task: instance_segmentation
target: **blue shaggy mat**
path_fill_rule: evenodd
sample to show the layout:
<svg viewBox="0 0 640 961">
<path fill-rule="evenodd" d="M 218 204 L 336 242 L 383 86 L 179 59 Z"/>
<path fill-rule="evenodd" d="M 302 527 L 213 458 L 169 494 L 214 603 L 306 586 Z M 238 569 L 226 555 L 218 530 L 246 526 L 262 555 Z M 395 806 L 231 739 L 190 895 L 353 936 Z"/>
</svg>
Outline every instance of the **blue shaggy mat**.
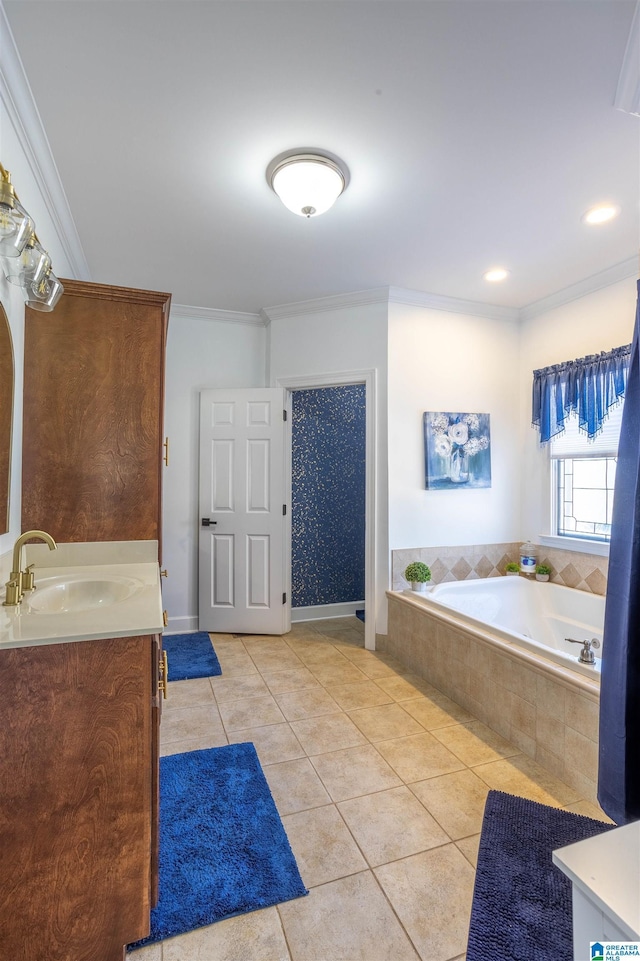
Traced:
<svg viewBox="0 0 640 961">
<path fill-rule="evenodd" d="M 466 961 L 484 961 L 488 958 L 507 961 L 573 961 L 571 881 L 552 863 L 552 852 L 558 848 L 610 830 L 613 825 L 498 791 L 490 791 L 486 803 L 479 850 Z"/>
<path fill-rule="evenodd" d="M 174 681 L 222 675 L 219 662 L 208 633 L 204 632 L 197 632 L 190 634 L 163 635 L 162 644 L 167 654 L 169 670 L 168 681 Z"/>
<path fill-rule="evenodd" d="M 160 759 L 160 813 L 159 902 L 151 912 L 151 931 L 148 937 L 128 946 L 133 949 L 236 915 L 266 907 L 307 894 L 253 744 L 246 742 L 228 746 L 168 756 Z"/>
</svg>

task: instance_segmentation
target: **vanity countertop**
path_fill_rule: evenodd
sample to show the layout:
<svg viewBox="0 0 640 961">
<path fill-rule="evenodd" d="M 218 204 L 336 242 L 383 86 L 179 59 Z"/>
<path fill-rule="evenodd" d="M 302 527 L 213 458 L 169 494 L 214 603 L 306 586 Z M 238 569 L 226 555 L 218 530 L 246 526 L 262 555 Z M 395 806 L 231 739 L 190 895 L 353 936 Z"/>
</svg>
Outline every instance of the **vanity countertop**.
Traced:
<svg viewBox="0 0 640 961">
<path fill-rule="evenodd" d="M 26 593 L 18 608 L 0 606 L 0 650 L 13 648 L 159 633 L 163 632 L 163 618 L 159 566 L 157 560 L 157 541 L 136 541 L 132 542 L 99 542 L 88 544 L 60 544 L 56 551 L 49 551 L 46 545 L 30 544 L 26 546 L 28 563 L 34 563 L 36 591 Z M 71 582 L 90 589 L 90 599 L 81 601 L 79 607 L 58 600 L 64 589 L 63 584 Z M 122 598 L 103 600 L 100 588 L 105 585 L 122 588 Z M 0 594 L 0 601 L 4 599 L 4 586 Z"/>
</svg>

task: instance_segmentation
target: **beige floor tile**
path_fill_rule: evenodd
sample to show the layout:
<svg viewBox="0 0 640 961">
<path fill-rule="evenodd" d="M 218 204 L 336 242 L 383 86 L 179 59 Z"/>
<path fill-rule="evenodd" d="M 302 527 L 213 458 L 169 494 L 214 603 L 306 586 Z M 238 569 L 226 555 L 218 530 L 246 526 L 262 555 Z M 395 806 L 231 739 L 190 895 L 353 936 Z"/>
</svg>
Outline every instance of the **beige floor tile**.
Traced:
<svg viewBox="0 0 640 961">
<path fill-rule="evenodd" d="M 425 681 L 416 675 L 409 674 L 377 678 L 377 683 L 396 701 L 403 701 L 428 695 L 434 689 Z"/>
<path fill-rule="evenodd" d="M 373 742 L 395 738 L 424 732 L 424 728 L 397 702 L 381 706 L 353 711 L 349 713 L 350 718 L 367 738 Z"/>
<path fill-rule="evenodd" d="M 371 866 L 377 866 L 415 854 L 449 842 L 449 838 L 437 823 L 407 787 L 403 786 L 338 803 L 338 808 Z"/>
<path fill-rule="evenodd" d="M 260 652 L 253 650 L 249 651 L 251 657 L 258 670 L 262 673 L 275 672 L 285 670 L 294 670 L 303 666 L 299 657 L 286 645 L 286 650 L 279 652 Z"/>
<path fill-rule="evenodd" d="M 219 729 L 197 737 L 184 740 L 169 742 L 164 742 L 161 738 L 160 752 L 160 756 L 165 756 L 177 754 L 195 750 L 201 750 L 225 746 L 229 743 L 226 735 L 221 727 Z"/>
<path fill-rule="evenodd" d="M 279 812 L 281 816 L 321 806 L 330 803 L 331 799 L 309 759 L 303 758 L 264 766 L 263 770 Z"/>
<path fill-rule="evenodd" d="M 314 688 L 320 688 L 319 683 L 305 666 L 298 667 L 300 668 L 281 671 L 273 673 L 263 673 L 263 678 L 272 694 L 276 695 Z"/>
<path fill-rule="evenodd" d="M 480 840 L 480 834 L 479 834 L 456 841 L 456 846 L 467 859 L 474 869 L 477 867 L 478 851 Z"/>
<path fill-rule="evenodd" d="M 338 665 L 329 663 L 307 662 L 308 667 L 319 682 L 324 685 L 336 685 L 345 684 L 350 682 L 367 681 L 367 676 L 352 663 L 343 657 L 344 663 Z"/>
<path fill-rule="evenodd" d="M 318 755 L 311 758 L 313 765 L 334 801 L 341 801 L 398 786 L 402 783 L 392 769 L 380 756 L 373 746 L 368 744 L 364 747 L 351 748 Z"/>
<path fill-rule="evenodd" d="M 262 727 L 251 728 L 249 732 L 245 731 L 232 732 L 228 735 L 229 743 L 238 743 L 249 740 L 254 744 L 260 761 L 262 765 L 277 763 L 288 760 L 304 757 L 304 751 L 288 723 L 281 723 Z"/>
<path fill-rule="evenodd" d="M 293 961 L 420 961 L 371 872 L 364 872 L 314 888 L 307 897 L 287 902 L 278 906 Z"/>
<path fill-rule="evenodd" d="M 284 717 L 273 697 L 269 694 L 268 696 L 247 698 L 238 700 L 222 701 L 219 705 L 220 714 L 225 728 L 228 732 L 243 730 L 284 722 Z"/>
<path fill-rule="evenodd" d="M 581 800 L 565 806 L 566 810 L 597 820 L 601 820 L 607 823 L 614 823 L 597 804 L 585 800 Z"/>
<path fill-rule="evenodd" d="M 297 862 L 303 881 L 308 888 L 366 870 L 368 865 L 334 804 L 325 806 L 304 811 L 283 817 L 282 821 Z"/>
<path fill-rule="evenodd" d="M 167 690 L 167 697 L 163 704 L 163 711 L 169 711 L 175 708 L 186 708 L 201 705 L 215 706 L 215 700 L 209 677 L 169 682 Z"/>
<path fill-rule="evenodd" d="M 215 705 L 201 705 L 189 708 L 176 708 L 163 712 L 160 730 L 160 741 L 164 745 L 174 742 L 210 736 L 217 738 L 225 736 L 218 709 Z"/>
<path fill-rule="evenodd" d="M 394 909 L 424 961 L 444 961 L 465 952 L 467 940 L 474 880 L 474 869 L 453 843 L 375 869 L 375 873 Z"/>
<path fill-rule="evenodd" d="M 452 840 L 457 840 L 479 832 L 481 828 L 489 786 L 470 770 L 463 770 L 411 784 L 411 790 L 444 829 Z"/>
<path fill-rule="evenodd" d="M 213 692 L 218 703 L 227 702 L 243 698 L 255 697 L 269 694 L 269 690 L 265 682 L 259 673 L 225 678 L 224 674 L 220 677 L 214 678 L 212 684 Z"/>
<path fill-rule="evenodd" d="M 327 690 L 344 711 L 351 711 L 360 708 L 372 707 L 392 703 L 392 698 L 375 683 L 369 680 L 364 680 L 347 684 L 333 684 L 327 685 Z"/>
<path fill-rule="evenodd" d="M 578 793 L 548 772 L 534 761 L 523 755 L 492 762 L 474 767 L 474 772 L 493 789 L 517 795 L 552 806 L 562 807 L 581 799 Z"/>
<path fill-rule="evenodd" d="M 280 919 L 276 906 L 266 909 L 227 919 L 163 942 L 162 961 L 249 961 L 291 961 Z M 138 961 L 140 951 L 132 954 L 132 961 Z M 159 961 L 159 957 L 148 961 Z"/>
<path fill-rule="evenodd" d="M 292 729 L 305 750 L 306 754 L 310 756 L 349 747 L 367 744 L 366 739 L 346 714 L 342 713 L 337 713 L 290 722 Z"/>
<path fill-rule="evenodd" d="M 318 717 L 322 715 L 340 713 L 340 708 L 336 702 L 324 688 L 316 680 L 314 688 L 274 695 L 276 700 L 284 716 L 290 721 L 295 721 L 313 717 Z"/>
<path fill-rule="evenodd" d="M 430 733 L 423 733 L 376 743 L 378 750 L 405 783 L 417 781 L 463 769 L 465 765 Z"/>
<path fill-rule="evenodd" d="M 243 676 L 249 674 L 256 674 L 259 672 L 248 653 L 244 652 L 243 653 L 217 654 L 222 671 L 223 678 L 228 678 L 238 676 Z"/>
<path fill-rule="evenodd" d="M 351 662 L 339 651 L 335 647 L 331 640 L 327 638 L 322 640 L 315 637 L 310 641 L 301 642 L 292 648 L 303 663 L 311 669 L 313 665 L 336 666 L 343 666 Z"/>
<path fill-rule="evenodd" d="M 155 944 L 149 945 L 132 952 L 128 952 L 126 955 L 127 961 L 162 961 L 162 943 Z"/>
<path fill-rule="evenodd" d="M 433 692 L 423 698 L 413 699 L 404 704 L 405 710 L 413 716 L 425 729 L 432 730 L 474 720 L 471 714 L 455 702 L 439 692 Z"/>
<path fill-rule="evenodd" d="M 506 757 L 514 756 L 522 753 L 508 741 L 501 737 L 480 721 L 472 721 L 461 725 L 450 726 L 433 731 L 433 735 L 469 767 Z"/>
<path fill-rule="evenodd" d="M 400 663 L 391 658 L 384 655 L 377 655 L 373 652 L 345 651 L 345 656 L 370 678 L 375 679 L 382 677 L 389 677 L 403 672 L 404 668 Z"/>
</svg>

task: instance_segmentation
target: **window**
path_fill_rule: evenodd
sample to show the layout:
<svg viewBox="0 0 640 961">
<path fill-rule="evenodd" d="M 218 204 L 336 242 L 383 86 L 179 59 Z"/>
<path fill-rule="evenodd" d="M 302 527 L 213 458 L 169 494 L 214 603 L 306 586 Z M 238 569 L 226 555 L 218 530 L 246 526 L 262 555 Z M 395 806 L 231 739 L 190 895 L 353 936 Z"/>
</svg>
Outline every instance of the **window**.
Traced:
<svg viewBox="0 0 640 961">
<path fill-rule="evenodd" d="M 578 418 L 574 415 L 567 419 L 565 431 L 550 441 L 550 450 L 552 462 L 553 532 L 556 536 L 577 538 L 607 542 L 610 540 L 617 453 L 623 407 L 622 403 L 611 409 L 600 433 L 591 441 L 578 428 Z"/>
</svg>

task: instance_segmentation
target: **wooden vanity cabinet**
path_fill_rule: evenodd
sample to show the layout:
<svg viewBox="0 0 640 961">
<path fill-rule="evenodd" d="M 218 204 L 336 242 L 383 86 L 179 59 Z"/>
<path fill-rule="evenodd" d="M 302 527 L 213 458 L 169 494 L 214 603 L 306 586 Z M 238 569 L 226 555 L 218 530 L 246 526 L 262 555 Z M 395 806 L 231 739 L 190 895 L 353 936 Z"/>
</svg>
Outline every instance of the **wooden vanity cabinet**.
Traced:
<svg viewBox="0 0 640 961">
<path fill-rule="evenodd" d="M 159 720 L 158 675 L 159 634 L 0 650 L 0 956 L 9 961 L 123 961 L 125 945 L 149 934 L 149 914 L 157 887 L 157 869 Z"/>
<path fill-rule="evenodd" d="M 25 309 L 22 530 L 45 529 L 59 542 L 141 540 L 161 540 L 161 490 L 165 349 L 171 295 L 64 279 L 64 295 L 52 313 Z"/>
</svg>

